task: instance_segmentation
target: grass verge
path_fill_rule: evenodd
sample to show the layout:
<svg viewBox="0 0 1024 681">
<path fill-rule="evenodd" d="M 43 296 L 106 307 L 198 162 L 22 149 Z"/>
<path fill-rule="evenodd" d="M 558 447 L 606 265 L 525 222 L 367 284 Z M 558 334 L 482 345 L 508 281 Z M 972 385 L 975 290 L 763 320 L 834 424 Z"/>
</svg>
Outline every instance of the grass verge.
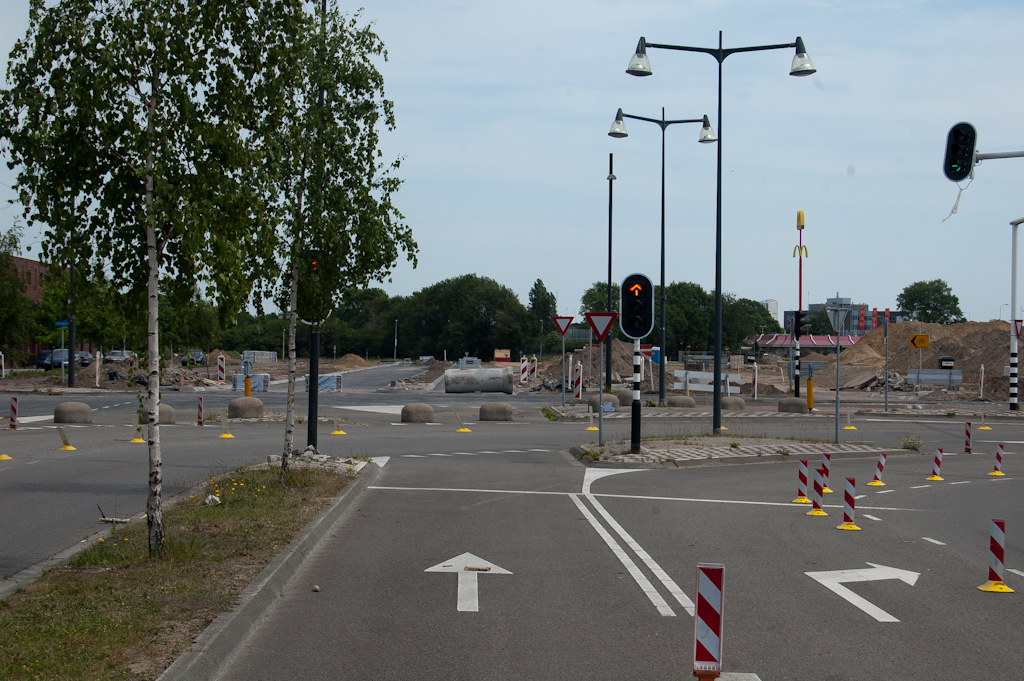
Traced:
<svg viewBox="0 0 1024 681">
<path fill-rule="evenodd" d="M 165 506 L 166 550 L 161 558 L 149 558 L 145 522 L 119 526 L 70 560 L 0 603 L 0 679 L 148 680 L 157 678 L 221 612 L 230 609 L 247 586 L 353 478 L 325 469 L 293 468 L 279 485 L 279 467 L 243 470 L 212 478 L 190 495 Z M 220 497 L 220 505 L 206 505 L 208 494 Z"/>
</svg>

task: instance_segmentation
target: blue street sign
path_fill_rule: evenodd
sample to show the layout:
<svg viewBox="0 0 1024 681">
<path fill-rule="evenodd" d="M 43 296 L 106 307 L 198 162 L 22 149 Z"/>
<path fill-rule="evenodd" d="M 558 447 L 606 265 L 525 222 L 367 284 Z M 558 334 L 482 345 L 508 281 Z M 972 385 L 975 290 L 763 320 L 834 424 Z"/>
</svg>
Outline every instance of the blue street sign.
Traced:
<svg viewBox="0 0 1024 681">
<path fill-rule="evenodd" d="M 64 327 L 69 326 L 69 321 L 55 321 L 55 326 L 58 327 Z"/>
</svg>

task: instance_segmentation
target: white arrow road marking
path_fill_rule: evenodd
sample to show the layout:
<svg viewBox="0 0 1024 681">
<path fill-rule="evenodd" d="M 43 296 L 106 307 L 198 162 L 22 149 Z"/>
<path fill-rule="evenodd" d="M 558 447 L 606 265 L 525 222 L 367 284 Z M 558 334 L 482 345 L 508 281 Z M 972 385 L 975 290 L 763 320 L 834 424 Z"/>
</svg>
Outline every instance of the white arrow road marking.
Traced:
<svg viewBox="0 0 1024 681">
<path fill-rule="evenodd" d="M 597 469 L 587 468 L 584 479 L 582 490 L 582 494 L 587 495 L 591 495 L 591 485 L 595 481 L 608 476 L 632 472 L 637 472 L 644 469 Z"/>
<path fill-rule="evenodd" d="M 461 612 L 475 612 L 479 611 L 477 575 L 482 574 L 498 574 L 509 575 L 513 573 L 492 563 L 467 552 L 425 570 L 425 572 L 454 572 L 458 574 L 457 610 Z"/>
<path fill-rule="evenodd" d="M 867 563 L 873 569 L 840 570 L 834 571 L 808 572 L 804 573 L 880 622 L 899 622 L 899 620 L 842 585 L 845 582 L 856 582 L 898 579 L 912 586 L 916 583 L 920 573 L 875 564 Z"/>
<path fill-rule="evenodd" d="M 381 467 L 384 467 L 391 458 L 390 456 L 383 456 L 379 457 L 372 457 L 371 461 Z"/>
<path fill-rule="evenodd" d="M 935 544 L 935 545 L 944 546 L 946 545 L 946 543 L 927 537 L 922 537 L 922 539 L 928 542 Z"/>
</svg>

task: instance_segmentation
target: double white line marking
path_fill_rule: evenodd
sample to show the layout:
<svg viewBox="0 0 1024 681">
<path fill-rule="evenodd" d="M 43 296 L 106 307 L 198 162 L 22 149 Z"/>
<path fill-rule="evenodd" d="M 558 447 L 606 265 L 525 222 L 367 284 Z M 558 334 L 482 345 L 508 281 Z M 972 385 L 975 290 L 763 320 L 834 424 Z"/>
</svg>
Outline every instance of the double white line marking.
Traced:
<svg viewBox="0 0 1024 681">
<path fill-rule="evenodd" d="M 582 495 L 570 494 L 572 501 L 623 565 L 662 616 L 675 616 L 675 612 L 628 554 L 589 509 L 580 497 L 585 497 L 611 528 L 647 567 L 690 616 L 694 615 L 694 603 L 664 570 L 609 513 L 590 492 L 590 487 L 593 481 L 607 475 L 629 472 L 629 470 L 601 470 L 587 469 Z"/>
</svg>

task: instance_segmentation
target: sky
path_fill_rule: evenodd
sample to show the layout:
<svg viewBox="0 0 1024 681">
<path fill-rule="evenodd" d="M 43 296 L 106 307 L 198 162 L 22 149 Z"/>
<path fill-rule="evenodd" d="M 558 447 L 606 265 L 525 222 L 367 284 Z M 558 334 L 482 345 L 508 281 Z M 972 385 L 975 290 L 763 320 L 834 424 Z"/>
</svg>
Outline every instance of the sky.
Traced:
<svg viewBox="0 0 1024 681">
<path fill-rule="evenodd" d="M 653 118 L 692 119 L 708 114 L 722 146 L 722 289 L 740 298 L 778 300 L 780 313 L 798 305 L 797 210 L 805 211 L 802 306 L 837 295 L 872 307 L 896 309 L 896 296 L 910 283 L 940 278 L 949 284 L 968 320 L 1009 319 L 1012 220 L 1024 217 L 1024 158 L 983 161 L 960 199 L 958 213 L 947 219 L 959 191 L 941 172 L 947 131 L 960 120 L 976 125 L 979 152 L 1024 150 L 1024 54 L 1017 43 L 1024 32 L 1024 3 L 1016 1 L 874 0 L 588 0 L 454 1 L 366 0 L 362 14 L 386 44 L 389 60 L 380 62 L 387 97 L 394 101 L 398 128 L 381 139 L 385 159 L 402 158 L 397 204 L 420 247 L 417 269 L 402 260 L 381 287 L 391 295 L 406 295 L 444 279 L 471 273 L 491 278 L 515 291 L 524 305 L 536 279 L 557 295 L 559 314 L 578 315 L 583 290 L 608 278 L 609 154 L 613 154 L 613 282 L 637 271 L 660 280 L 661 131 L 655 124 L 627 119 L 628 138 L 607 136 L 616 111 Z M 700 125 L 672 125 L 665 135 L 665 278 L 715 290 L 716 145 L 697 144 Z M 733 54 L 723 63 L 722 120 L 717 117 L 717 61 L 705 54 L 650 48 L 653 76 L 639 79 L 624 72 L 640 36 L 659 44 L 716 47 L 722 30 L 724 48 L 794 42 L 800 35 L 819 72 L 804 79 L 788 76 L 793 49 Z M 6 56 L 27 27 L 28 0 L 1 0 L 0 50 Z M 14 172 L 0 166 L 0 199 L 13 198 Z M 0 231 L 10 227 L 18 211 L 6 204 L 0 211 Z M 39 230 L 26 234 L 26 243 L 38 245 Z"/>
</svg>

